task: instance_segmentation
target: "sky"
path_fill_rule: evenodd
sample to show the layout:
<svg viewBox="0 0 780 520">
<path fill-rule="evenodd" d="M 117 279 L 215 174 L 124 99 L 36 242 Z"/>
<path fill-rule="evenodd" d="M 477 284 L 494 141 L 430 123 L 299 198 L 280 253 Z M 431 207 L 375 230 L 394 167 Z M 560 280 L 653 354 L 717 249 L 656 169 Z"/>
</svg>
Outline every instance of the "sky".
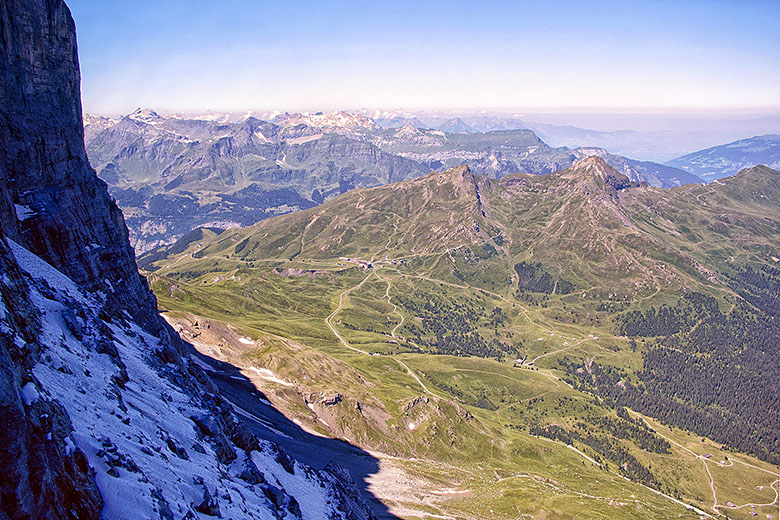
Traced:
<svg viewBox="0 0 780 520">
<path fill-rule="evenodd" d="M 780 0 L 678 1 L 444 1 L 126 0 L 66 0 L 76 21 L 85 112 L 120 115 L 141 107 L 182 112 L 261 110 L 322 110 L 370 108 L 506 109 L 532 111 L 732 110 L 776 113 L 780 108 Z"/>
</svg>

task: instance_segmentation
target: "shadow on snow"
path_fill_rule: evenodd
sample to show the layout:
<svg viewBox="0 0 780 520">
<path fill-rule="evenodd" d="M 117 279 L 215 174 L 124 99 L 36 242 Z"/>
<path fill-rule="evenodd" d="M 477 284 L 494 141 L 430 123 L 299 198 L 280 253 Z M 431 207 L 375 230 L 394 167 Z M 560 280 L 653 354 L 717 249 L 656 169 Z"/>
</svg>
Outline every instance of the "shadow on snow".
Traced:
<svg viewBox="0 0 780 520">
<path fill-rule="evenodd" d="M 357 489 L 376 517 L 385 520 L 398 520 L 368 488 L 368 476 L 379 472 L 379 460 L 364 450 L 346 441 L 314 435 L 306 431 L 275 408 L 247 377 L 231 364 L 219 361 L 198 352 L 192 347 L 192 355 L 210 367 L 208 374 L 218 387 L 223 397 L 255 417 L 251 417 L 238 413 L 234 414 L 242 421 L 259 437 L 280 445 L 294 459 L 315 469 L 322 469 L 330 463 L 335 462 L 347 470 L 352 478 Z"/>
</svg>

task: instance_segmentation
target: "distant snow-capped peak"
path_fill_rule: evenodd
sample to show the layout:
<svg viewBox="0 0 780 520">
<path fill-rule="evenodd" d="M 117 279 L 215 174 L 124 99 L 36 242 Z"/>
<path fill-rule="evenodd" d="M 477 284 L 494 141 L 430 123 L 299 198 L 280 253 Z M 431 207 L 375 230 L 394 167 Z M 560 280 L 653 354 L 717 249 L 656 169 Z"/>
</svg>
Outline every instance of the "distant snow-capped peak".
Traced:
<svg viewBox="0 0 780 520">
<path fill-rule="evenodd" d="M 146 124 L 155 125 L 165 121 L 165 118 L 161 116 L 153 110 L 148 108 L 139 108 L 127 116 L 129 118 L 135 121 L 141 122 Z"/>
<path fill-rule="evenodd" d="M 302 124 L 328 131 L 348 130 L 353 132 L 366 131 L 374 131 L 380 128 L 373 119 L 363 114 L 341 111 L 337 112 L 329 113 L 318 112 L 312 113 L 307 112 L 290 114 L 286 113 L 278 115 L 272 121 L 281 126 L 293 126 L 298 124 Z"/>
</svg>

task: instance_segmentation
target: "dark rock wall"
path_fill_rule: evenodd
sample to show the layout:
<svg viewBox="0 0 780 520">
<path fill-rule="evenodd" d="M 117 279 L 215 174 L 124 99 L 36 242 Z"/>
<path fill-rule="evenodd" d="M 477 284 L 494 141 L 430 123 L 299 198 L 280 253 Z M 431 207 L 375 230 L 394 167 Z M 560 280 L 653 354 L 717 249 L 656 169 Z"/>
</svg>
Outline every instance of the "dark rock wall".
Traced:
<svg viewBox="0 0 780 520">
<path fill-rule="evenodd" d="M 147 329 L 159 333 L 166 331 L 156 314 L 156 302 L 137 269 L 121 212 L 109 195 L 105 183 L 98 179 L 88 162 L 84 147 L 80 95 L 80 80 L 74 22 L 63 0 L 0 0 L 0 186 L 0 225 L 6 234 L 62 271 L 88 291 L 105 293 L 110 310 L 127 311 Z M 28 217 L 17 219 L 17 204 Z"/>
<path fill-rule="evenodd" d="M 37 317 L 29 298 L 28 286 L 5 242 L 5 234 L 48 261 L 88 290 L 105 292 L 109 311 L 128 311 L 143 327 L 161 334 L 169 334 L 156 312 L 156 301 L 138 273 L 121 212 L 109 196 L 105 184 L 98 179 L 88 163 L 84 149 L 80 97 L 80 84 L 74 23 L 62 0 L 0 0 L 0 264 L 3 322 L 11 327 L 0 332 L 0 518 L 38 519 L 99 518 L 102 501 L 86 458 L 79 450 L 66 449 L 65 439 L 72 429 L 66 411 L 54 401 L 38 400 L 28 403 L 22 399 L 21 388 L 32 380 L 31 368 L 37 357 L 36 339 Z M 15 331 L 26 339 L 24 346 L 13 339 Z"/>
<path fill-rule="evenodd" d="M 6 235 L 40 257 L 80 285 L 84 291 L 107 302 L 91 319 L 135 322 L 160 339 L 161 348 L 143 361 L 191 397 L 193 404 L 209 411 L 209 434 L 219 449 L 216 456 L 223 465 L 235 460 L 238 447 L 247 452 L 262 449 L 258 440 L 232 413 L 230 407 L 198 365 L 181 354 L 186 351 L 178 337 L 157 314 L 156 301 L 137 268 L 122 214 L 89 164 L 84 147 L 75 28 L 70 12 L 62 0 L 0 0 L 0 519 L 99 519 L 103 502 L 87 457 L 71 443 L 73 427 L 63 403 L 73 403 L 72 395 L 36 395 L 40 385 L 31 369 L 53 349 L 68 348 L 65 344 L 45 344 L 40 303 L 30 295 L 45 289 L 47 282 L 24 276 L 6 242 Z M 270 507 L 281 515 L 294 516 L 298 503 L 283 490 L 276 490 Z M 322 473 L 321 484 L 340 506 L 346 498 L 339 478 Z M 105 340 L 112 348 L 107 352 L 122 369 L 124 352 L 106 335 Z M 352 511 L 347 500 L 342 509 L 349 518 L 358 518 L 356 511 L 370 515 L 361 503 Z M 211 513 L 223 497 L 207 498 L 204 494 L 204 506 Z M 113 392 L 125 382 L 113 380 L 106 391 Z"/>
</svg>

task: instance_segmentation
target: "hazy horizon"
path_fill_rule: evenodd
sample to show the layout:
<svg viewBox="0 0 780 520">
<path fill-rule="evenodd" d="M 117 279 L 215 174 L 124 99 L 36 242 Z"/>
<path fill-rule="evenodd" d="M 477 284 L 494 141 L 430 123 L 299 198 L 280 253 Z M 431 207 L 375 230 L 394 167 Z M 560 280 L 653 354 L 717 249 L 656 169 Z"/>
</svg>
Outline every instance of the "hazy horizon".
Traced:
<svg viewBox="0 0 780 520">
<path fill-rule="evenodd" d="M 310 111 L 355 110 L 364 107 L 405 107 L 409 110 L 478 108 L 496 110 L 584 112 L 741 113 L 780 114 L 780 45 L 774 21 L 780 18 L 780 2 L 603 2 L 593 6 L 585 2 L 553 2 L 540 5 L 528 2 L 367 4 L 357 2 L 283 3 L 232 0 L 215 4 L 174 0 L 163 3 L 69 0 L 78 32 L 84 110 L 91 113 L 127 113 L 140 106 L 180 112 L 263 110 Z"/>
</svg>

